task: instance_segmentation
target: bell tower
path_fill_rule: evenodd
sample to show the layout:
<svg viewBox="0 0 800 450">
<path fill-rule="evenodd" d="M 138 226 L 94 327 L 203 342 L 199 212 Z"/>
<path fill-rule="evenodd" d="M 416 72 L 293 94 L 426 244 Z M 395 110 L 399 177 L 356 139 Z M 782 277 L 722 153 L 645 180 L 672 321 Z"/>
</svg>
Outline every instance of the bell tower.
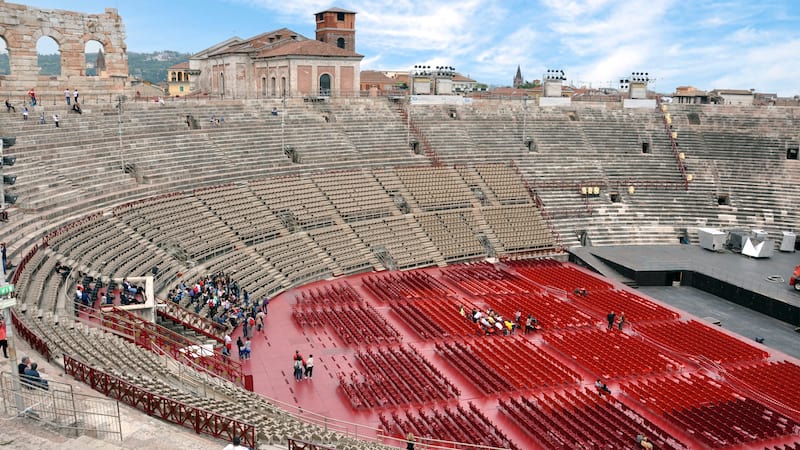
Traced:
<svg viewBox="0 0 800 450">
<path fill-rule="evenodd" d="M 345 10 L 338 8 L 332 8 L 316 14 L 316 39 L 355 53 L 355 12 Z"/>
</svg>

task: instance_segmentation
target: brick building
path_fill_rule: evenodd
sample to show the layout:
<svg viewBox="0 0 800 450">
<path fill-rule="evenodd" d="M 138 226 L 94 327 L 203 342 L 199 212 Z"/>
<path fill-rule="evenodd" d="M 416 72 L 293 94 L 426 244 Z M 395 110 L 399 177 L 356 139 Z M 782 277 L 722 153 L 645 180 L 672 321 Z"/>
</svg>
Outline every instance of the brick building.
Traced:
<svg viewBox="0 0 800 450">
<path fill-rule="evenodd" d="M 316 39 L 310 39 L 294 31 L 284 28 L 245 39 L 234 37 L 192 55 L 189 62 L 190 69 L 199 74 L 193 76 L 191 90 L 225 98 L 244 98 L 349 96 L 357 94 L 360 88 L 360 63 L 363 56 L 355 52 L 355 12 L 333 8 L 315 14 L 316 26 Z"/>
</svg>

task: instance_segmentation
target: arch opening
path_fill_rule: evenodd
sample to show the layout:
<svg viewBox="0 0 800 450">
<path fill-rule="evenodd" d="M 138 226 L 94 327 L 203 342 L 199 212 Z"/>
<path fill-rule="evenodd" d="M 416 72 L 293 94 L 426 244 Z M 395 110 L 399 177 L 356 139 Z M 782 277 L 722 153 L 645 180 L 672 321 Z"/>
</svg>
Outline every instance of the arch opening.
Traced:
<svg viewBox="0 0 800 450">
<path fill-rule="evenodd" d="M 37 62 L 39 69 L 39 75 L 45 75 L 56 76 L 61 75 L 62 71 L 61 49 L 59 43 L 53 38 L 49 36 L 43 36 L 38 39 L 36 47 L 37 51 Z"/>
<path fill-rule="evenodd" d="M 319 81 L 319 94 L 322 96 L 330 96 L 331 92 L 331 76 L 328 74 L 321 74 Z"/>
<path fill-rule="evenodd" d="M 7 43 L 4 37 L 0 35 L 0 76 L 5 75 L 11 75 L 10 66 L 10 55 L 8 49 Z"/>
<path fill-rule="evenodd" d="M 96 40 L 90 40 L 86 42 L 84 50 L 84 75 L 89 76 L 99 76 L 101 77 L 106 75 L 105 50 L 103 44 Z"/>
</svg>

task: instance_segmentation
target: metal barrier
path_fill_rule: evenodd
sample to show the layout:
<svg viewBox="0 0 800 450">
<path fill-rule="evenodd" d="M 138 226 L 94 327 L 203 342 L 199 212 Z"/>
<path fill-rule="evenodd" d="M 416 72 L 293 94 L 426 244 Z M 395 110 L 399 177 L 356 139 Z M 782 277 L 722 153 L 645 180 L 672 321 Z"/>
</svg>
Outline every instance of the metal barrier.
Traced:
<svg viewBox="0 0 800 450">
<path fill-rule="evenodd" d="M 74 392 L 71 385 L 48 380 L 48 390 L 19 383 L 11 373 L 3 372 L 0 375 L 0 401 L 5 414 L 23 416 L 49 425 L 59 430 L 76 436 L 87 435 L 100 439 L 112 438 L 122 441 L 122 435 L 119 405 L 117 401 L 97 396 L 91 396 Z"/>
<path fill-rule="evenodd" d="M 238 436 L 242 444 L 255 449 L 256 429 L 255 425 L 186 404 L 156 393 L 148 391 L 127 381 L 92 367 L 89 364 L 64 354 L 64 365 L 65 373 L 90 386 L 95 390 L 107 396 L 118 400 L 151 416 L 191 429 L 197 433 L 211 436 L 222 440 L 231 441 L 234 436 Z"/>
<path fill-rule="evenodd" d="M 117 307 L 106 307 L 99 309 L 100 326 L 113 331 L 119 336 L 134 343 L 138 346 L 151 351 L 162 350 L 175 360 L 194 367 L 200 370 L 227 380 L 242 386 L 246 386 L 246 378 L 240 362 L 224 357 L 221 353 L 205 354 L 198 349 L 198 343 L 186 337 L 154 323 L 148 322 L 129 312 Z M 196 354 L 192 355 L 192 349 L 197 349 Z"/>
<path fill-rule="evenodd" d="M 15 310 L 11 308 L 11 316 L 14 329 L 18 335 L 24 339 L 32 348 L 44 357 L 46 361 L 51 361 L 51 353 L 47 343 L 35 333 L 30 330 L 18 316 Z"/>
</svg>

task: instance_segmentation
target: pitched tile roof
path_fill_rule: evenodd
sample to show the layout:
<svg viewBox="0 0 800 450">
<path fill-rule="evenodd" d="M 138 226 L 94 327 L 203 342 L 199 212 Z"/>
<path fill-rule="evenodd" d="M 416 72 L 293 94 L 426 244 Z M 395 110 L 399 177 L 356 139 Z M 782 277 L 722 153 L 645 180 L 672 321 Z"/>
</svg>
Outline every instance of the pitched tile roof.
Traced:
<svg viewBox="0 0 800 450">
<path fill-rule="evenodd" d="M 360 72 L 360 79 L 361 83 L 369 83 L 392 84 L 398 81 L 387 76 L 381 71 L 365 70 Z"/>
<path fill-rule="evenodd" d="M 188 69 L 190 68 L 189 63 L 189 61 L 184 61 L 169 67 L 168 70 L 183 70 Z"/>
<path fill-rule="evenodd" d="M 364 56 L 349 50 L 343 49 L 331 44 L 319 41 L 309 39 L 300 41 L 287 41 L 286 43 L 267 48 L 258 53 L 257 57 L 271 57 L 295 55 L 300 56 L 347 57 L 362 57 Z"/>
<path fill-rule="evenodd" d="M 318 14 L 328 12 L 338 12 L 355 14 L 357 13 L 353 11 L 349 11 L 341 8 L 335 7 L 333 7 L 317 13 Z"/>
</svg>

